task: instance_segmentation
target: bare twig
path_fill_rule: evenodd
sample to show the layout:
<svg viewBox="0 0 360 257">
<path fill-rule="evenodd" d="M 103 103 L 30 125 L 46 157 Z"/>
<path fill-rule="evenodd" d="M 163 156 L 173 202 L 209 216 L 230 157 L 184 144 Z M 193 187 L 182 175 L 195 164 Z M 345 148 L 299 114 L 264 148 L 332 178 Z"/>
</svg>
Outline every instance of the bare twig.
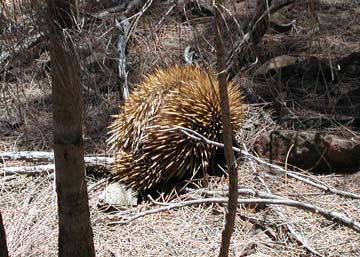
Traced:
<svg viewBox="0 0 360 257">
<path fill-rule="evenodd" d="M 127 37 L 125 43 L 126 45 L 131 35 L 134 31 L 137 26 L 138 22 L 141 17 L 151 6 L 153 2 L 153 0 L 147 0 L 145 4 L 142 6 L 141 10 L 132 16 L 127 19 L 132 20 L 130 19 L 135 18 L 133 22 L 131 24 L 128 30 Z M 128 6 L 128 9 L 126 10 L 131 10 L 131 12 L 126 12 L 126 14 L 130 13 L 143 3 L 144 0 L 133 0 L 134 6 Z"/>
<path fill-rule="evenodd" d="M 360 223 L 356 221 L 341 213 L 336 212 L 316 206 L 311 204 L 293 200 L 287 199 L 262 199 L 264 198 L 244 199 L 240 198 L 237 200 L 237 204 L 271 204 L 288 206 L 293 207 L 314 213 L 320 215 L 329 220 L 340 224 L 352 229 L 358 233 L 360 233 Z M 187 206 L 198 205 L 200 204 L 221 203 L 223 204 L 228 202 L 228 198 L 207 198 L 203 199 L 191 200 L 180 202 L 175 203 L 159 208 L 145 211 L 137 214 L 122 221 L 118 221 L 110 222 L 109 225 L 126 224 L 139 218 L 148 215 L 179 208 Z"/>
<path fill-rule="evenodd" d="M 266 199 L 271 199 L 288 200 L 288 199 L 281 196 L 261 191 L 256 190 L 249 188 L 242 188 L 238 189 L 238 191 L 239 196 L 240 195 L 256 197 Z M 214 198 L 217 197 L 227 197 L 228 195 L 227 191 L 221 190 L 210 190 L 201 188 L 199 189 L 195 189 L 187 188 L 186 191 L 194 193 L 195 192 L 199 193 L 199 194 Z M 154 202 L 152 203 L 158 204 L 158 202 Z"/>
<path fill-rule="evenodd" d="M 215 13 L 215 44 L 217 60 L 217 65 L 220 99 L 222 115 L 223 136 L 225 157 L 229 176 L 229 185 L 228 210 L 226 214 L 226 221 L 224 229 L 222 233 L 222 239 L 219 253 L 219 257 L 228 257 L 230 242 L 234 227 L 237 209 L 238 187 L 238 180 L 237 165 L 234 153 L 232 147 L 232 142 L 233 138 L 232 134 L 231 119 L 228 94 L 227 89 L 227 78 L 225 58 L 225 52 L 223 39 L 224 37 L 224 22 L 220 8 L 223 4 L 223 0 L 217 0 L 214 5 Z"/>
<path fill-rule="evenodd" d="M 288 171 L 278 165 L 272 164 L 245 151 L 233 146 L 233 150 L 242 154 L 247 157 L 252 159 L 261 164 L 265 165 L 274 169 L 280 171 L 288 176 L 301 181 L 312 186 L 322 190 L 328 193 L 332 193 L 344 197 L 356 199 L 360 199 L 360 194 L 339 190 L 330 187 L 322 184 L 317 183 L 297 174 L 294 172 Z M 197 132 L 187 128 L 179 126 L 176 126 L 167 130 L 179 130 L 188 136 L 196 140 L 199 140 L 212 145 L 223 148 L 224 146 L 222 143 L 216 142 L 208 139 Z"/>
<path fill-rule="evenodd" d="M 286 223 L 286 218 L 281 207 L 275 206 L 273 208 L 278 215 L 280 217 L 281 217 L 287 229 L 296 240 L 302 245 L 310 252 L 318 256 L 322 256 L 322 255 L 310 246 L 308 244 L 306 239 L 302 237 L 292 225 L 288 223 Z M 269 187 L 261 176 L 259 175 L 254 166 L 252 158 L 248 158 L 251 166 L 257 178 L 266 189 L 266 190 L 268 194 L 272 194 L 272 193 Z M 247 148 L 245 144 L 243 144 L 243 148 L 248 154 L 248 152 Z"/>
<path fill-rule="evenodd" d="M 238 57 L 242 59 L 246 58 L 246 53 L 254 46 L 261 41 L 262 38 L 268 29 L 268 21 L 269 15 L 276 12 L 282 8 L 295 2 L 294 0 L 285 0 L 281 1 L 275 5 L 269 6 L 268 0 L 264 0 L 265 4 L 258 4 L 256 12 L 249 26 L 249 30 L 242 38 L 239 42 L 235 44 L 233 48 L 228 55 L 226 61 L 227 69 L 231 69 L 233 65 L 233 60 Z"/>
</svg>

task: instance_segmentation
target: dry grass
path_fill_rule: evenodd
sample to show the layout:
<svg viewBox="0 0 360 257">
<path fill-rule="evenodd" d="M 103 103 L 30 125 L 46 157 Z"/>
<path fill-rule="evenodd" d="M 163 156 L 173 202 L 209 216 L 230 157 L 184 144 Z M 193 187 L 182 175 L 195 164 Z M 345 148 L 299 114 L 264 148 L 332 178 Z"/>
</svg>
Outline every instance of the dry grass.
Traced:
<svg viewBox="0 0 360 257">
<path fill-rule="evenodd" d="M 112 221 L 121 220 L 140 211 L 159 207 L 147 202 L 135 207 L 123 207 L 118 212 L 108 213 L 101 211 L 97 208 L 98 199 L 101 189 L 90 191 L 90 204 L 96 251 L 98 256 L 215 256 L 218 252 L 224 218 L 224 206 L 213 204 L 186 207 L 145 216 L 125 225 L 110 225 Z M 279 217 L 270 206 L 240 206 L 231 247 L 231 256 L 238 256 L 247 248 L 253 248 L 254 252 L 267 254 L 271 256 L 307 256 L 307 251 L 295 241 L 283 225 L 290 224 L 294 226 L 308 243 L 312 247 L 324 256 L 358 256 L 360 252 L 360 236 L 353 231 L 316 215 L 293 208 L 281 208 L 287 220 Z M 53 179 L 52 175 L 37 177 L 17 176 L 3 183 L 0 200 L 11 256 L 57 256 L 57 226 L 56 203 Z M 356 220 L 360 220 L 360 201 L 327 194 L 295 180 L 281 176 L 270 176 L 265 167 L 256 166 L 257 171 L 262 175 L 275 194 L 309 203 L 343 213 Z M 315 178 L 330 186 L 360 193 L 360 179 L 348 180 L 344 177 L 331 175 Z M 240 185 L 250 188 L 263 189 L 250 170 L 249 163 L 245 162 L 239 171 Z M 173 198 L 172 202 L 184 201 L 187 199 L 202 198 L 200 191 L 193 191 Z M 219 181 L 209 184 L 212 189 L 226 187 L 225 181 Z"/>
<path fill-rule="evenodd" d="M 90 205 L 97 256 L 217 256 L 224 219 L 224 207 L 217 204 L 187 207 L 143 217 L 125 225 L 109 225 L 110 221 L 126 218 L 129 213 L 136 213 L 149 208 L 158 208 L 150 203 L 144 203 L 140 206 L 123 209 L 117 213 L 108 213 L 98 210 L 97 205 L 100 189 L 90 192 Z M 51 93 L 48 52 L 40 44 L 14 55 L 0 71 L 0 151 L 51 150 Z M 240 206 L 231 247 L 231 256 L 238 256 L 246 250 L 273 256 L 311 256 L 308 252 L 293 239 L 283 224 L 291 223 L 308 242 L 310 246 L 325 256 L 360 256 L 360 236 L 351 230 L 316 215 L 292 208 L 282 208 L 286 220 L 281 219 L 270 206 Z M 119 33 L 114 26 L 113 16 L 86 25 L 74 39 L 79 49 L 83 86 L 85 147 L 88 154 L 103 154 L 108 151 L 105 143 L 108 124 L 111 120 L 111 114 L 117 113 L 119 103 L 115 41 Z M 175 63 L 184 64 L 183 51 L 188 44 L 201 50 L 201 64 L 208 66 L 215 64 L 215 54 L 212 47 L 211 17 L 195 17 L 197 21 L 186 22 L 193 14 L 184 15 L 181 8 L 164 16 L 171 6 L 161 3 L 149 9 L 140 19 L 131 36 L 128 48 L 129 80 L 132 86 L 141 80 L 143 75 L 158 66 L 167 66 Z M 0 176 L 0 205 L 6 229 L 11 256 L 57 256 L 57 223 L 56 204 L 53 175 L 35 177 L 15 176 Z M 328 1 L 322 1 L 316 11 L 321 21 L 319 33 L 310 33 L 314 23 L 306 6 L 297 6 L 282 12 L 281 17 L 286 20 L 297 19 L 297 29 L 286 34 L 267 34 L 258 48 L 259 66 L 272 57 L 285 54 L 293 54 L 305 57 L 313 56 L 331 58 L 341 57 L 359 49 L 359 5 L 354 1 L 341 1 L 327 8 Z M 280 85 L 270 80 L 260 83 L 253 80 L 253 75 L 250 71 L 235 77 L 249 97 L 257 97 L 250 106 L 244 129 L 236 135 L 250 148 L 260 132 L 280 126 L 273 118 L 272 102 L 258 94 L 267 88 L 280 95 L 288 90 L 288 85 Z M 274 193 L 341 212 L 360 221 L 360 201 L 327 194 L 295 180 L 277 175 L 271 175 L 266 167 L 255 165 L 256 169 L 264 178 Z M 29 34 L 41 28 L 29 10 L 16 3 L 25 3 L 31 6 L 32 1 L 18 1 L 4 1 L 10 8 L 2 10 L 7 30 L 0 32 L 1 50 L 14 53 L 13 46 Z M 318 96 L 307 94 L 297 99 L 288 98 L 286 110 L 298 117 L 328 117 L 308 107 Z M 360 176 L 332 175 L 323 176 L 308 175 L 338 189 L 360 193 Z M 249 163 L 243 161 L 239 172 L 240 186 L 262 190 L 262 186 L 255 178 Z M 229 11 L 242 20 L 253 10 L 252 1 L 247 0 L 234 5 L 228 3 Z M 229 21 L 228 42 L 229 46 L 236 40 L 236 26 Z M 332 120 L 329 130 L 341 130 L 346 135 L 357 135 L 343 124 L 337 128 Z M 202 197 L 198 191 L 171 198 L 174 202 L 196 197 Z M 209 185 L 220 188 L 227 185 L 222 180 Z M 90 12 L 98 6 L 92 3 L 83 7 Z M 298 128 L 304 125 L 301 121 L 300 125 L 286 124 L 280 125 Z M 8 164 L 0 162 L 0 168 Z M 326 92 L 321 97 L 326 98 Z"/>
</svg>

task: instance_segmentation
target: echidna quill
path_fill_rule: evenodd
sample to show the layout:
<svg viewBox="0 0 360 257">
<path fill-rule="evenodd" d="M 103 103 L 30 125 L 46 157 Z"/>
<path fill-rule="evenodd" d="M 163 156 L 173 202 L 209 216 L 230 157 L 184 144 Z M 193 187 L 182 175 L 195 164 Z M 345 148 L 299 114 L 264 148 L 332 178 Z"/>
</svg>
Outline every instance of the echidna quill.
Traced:
<svg viewBox="0 0 360 257">
<path fill-rule="evenodd" d="M 110 126 L 110 136 L 107 142 L 116 150 L 115 163 L 112 170 L 114 180 L 119 180 L 135 190 L 144 190 L 163 185 L 171 181 L 180 181 L 198 175 L 205 174 L 215 153 L 215 147 L 204 142 L 193 139 L 176 128 L 180 126 L 197 132 L 209 139 L 215 141 L 222 141 L 222 131 L 221 108 L 217 77 L 213 69 L 206 70 L 193 66 L 180 67 L 180 65 L 164 69 L 158 69 L 152 74 L 147 76 L 142 83 L 137 86 L 122 107 L 121 113 L 115 116 L 114 122 Z M 233 130 L 238 130 L 243 123 L 245 108 L 242 94 L 238 86 L 233 82 L 228 82 L 228 88 L 229 102 L 231 114 L 231 121 Z"/>
</svg>

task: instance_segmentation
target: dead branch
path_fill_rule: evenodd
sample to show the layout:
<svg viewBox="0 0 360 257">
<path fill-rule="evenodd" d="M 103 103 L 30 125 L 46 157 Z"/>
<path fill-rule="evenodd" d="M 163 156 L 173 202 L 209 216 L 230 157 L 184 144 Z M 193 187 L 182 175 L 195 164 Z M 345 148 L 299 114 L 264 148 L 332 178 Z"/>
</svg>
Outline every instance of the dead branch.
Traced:
<svg viewBox="0 0 360 257">
<path fill-rule="evenodd" d="M 45 36 L 41 33 L 37 33 L 36 35 L 32 35 L 26 38 L 21 42 L 17 43 L 14 47 L 14 48 L 9 51 L 2 51 L 0 54 L 0 71 L 2 72 L 6 65 L 7 67 L 6 62 L 14 56 L 18 55 L 19 53 L 25 49 L 31 48 L 32 47 L 40 42 L 45 39 Z"/>
<path fill-rule="evenodd" d="M 226 59 L 227 69 L 231 71 L 231 77 L 235 76 L 241 67 L 235 67 L 239 65 L 234 65 L 234 59 L 240 58 L 239 64 L 246 58 L 248 54 L 254 46 L 258 44 L 267 31 L 269 22 L 268 22 L 270 14 L 272 14 L 276 12 L 284 7 L 289 5 L 295 2 L 294 0 L 282 0 L 275 4 L 270 6 L 271 1 L 266 0 L 258 3 L 256 12 L 252 20 L 249 25 L 248 32 L 236 43 Z"/>
<path fill-rule="evenodd" d="M 34 162 L 39 161 L 53 161 L 54 157 L 53 153 L 52 152 L 34 151 L 20 151 L 18 152 L 11 151 L 7 152 L 0 152 L 0 159 L 2 162 L 7 161 L 16 161 L 14 160 L 23 161 L 30 161 Z"/>
<path fill-rule="evenodd" d="M 295 239 L 296 240 L 310 252 L 318 256 L 322 256 L 322 255 L 310 246 L 308 244 L 306 239 L 301 236 L 298 232 L 292 225 L 285 222 L 286 218 L 283 212 L 281 207 L 275 206 L 274 205 L 274 210 L 278 215 L 278 216 L 282 218 L 287 229 Z M 267 192 L 267 193 L 271 195 L 272 193 L 269 187 L 264 180 L 259 174 L 256 170 L 252 159 L 248 157 L 249 162 L 256 177 L 265 188 Z M 249 153 L 245 144 L 243 144 L 243 148 L 249 155 Z"/>
<path fill-rule="evenodd" d="M 4 152 L 0 153 L 0 161 L 4 162 L 7 161 L 23 161 L 35 163 L 38 162 L 54 162 L 54 156 L 52 152 L 32 151 L 23 151 L 21 152 Z M 0 173 L 8 175 L 12 175 L 16 174 L 21 175 L 40 175 L 54 172 L 54 164 L 42 164 L 40 165 L 26 166 L 6 167 L 0 168 Z M 88 156 L 84 158 L 86 168 L 90 168 L 93 169 L 97 168 L 108 169 L 114 161 L 114 158 L 110 157 L 96 157 Z"/>
<path fill-rule="evenodd" d="M 0 152 L 0 161 L 17 161 L 38 162 L 51 162 L 54 160 L 54 156 L 52 152 L 38 151 L 19 151 L 17 152 L 13 151 L 9 151 L 7 152 Z M 114 158 L 110 157 L 98 156 L 85 156 L 85 162 L 92 164 L 107 165 L 111 164 L 114 162 Z"/>
<path fill-rule="evenodd" d="M 344 214 L 336 212 L 316 206 L 311 204 L 293 200 L 287 199 L 262 199 L 264 198 L 245 199 L 239 198 L 237 204 L 268 204 L 281 205 L 293 207 L 313 213 L 318 214 L 329 220 L 337 223 L 347 227 L 359 233 L 360 233 L 360 223 L 349 217 Z M 126 224 L 139 218 L 148 215 L 158 213 L 188 206 L 203 204 L 208 204 L 213 203 L 224 204 L 228 202 L 228 198 L 207 198 L 201 199 L 191 200 L 169 204 L 168 206 L 164 206 L 160 208 L 145 211 L 137 214 L 122 221 L 114 221 L 109 223 L 109 225 L 113 225 Z"/>
<path fill-rule="evenodd" d="M 129 21 L 126 17 L 122 17 L 122 22 L 120 23 L 116 21 L 118 27 L 120 31 L 120 35 L 118 36 L 116 48 L 117 49 L 118 61 L 118 68 L 120 83 L 122 84 L 121 91 L 121 99 L 124 101 L 128 98 L 129 94 L 128 76 L 128 72 L 126 68 L 126 51 L 128 34 L 130 25 Z"/>
<path fill-rule="evenodd" d="M 239 195 L 256 197 L 266 199 L 273 199 L 286 200 L 288 199 L 278 195 L 256 190 L 249 188 L 239 188 L 238 191 Z M 201 195 L 206 195 L 204 196 L 214 198 L 219 197 L 226 197 L 229 195 L 228 194 L 225 187 L 225 190 L 210 190 L 202 188 L 196 189 L 187 188 L 186 191 L 189 192 L 195 193 L 195 192 Z M 159 205 L 161 204 L 158 202 L 153 202 L 155 203 Z"/>
<path fill-rule="evenodd" d="M 29 166 L 24 166 L 18 167 L 20 166 L 12 167 L 8 167 L 0 168 L 0 173 L 5 176 L 6 175 L 15 175 L 13 174 L 22 175 L 41 175 L 50 173 L 54 173 L 53 172 L 55 168 L 54 164 L 47 164 L 43 165 Z"/>
<path fill-rule="evenodd" d="M 272 164 L 245 151 L 233 146 L 233 150 L 242 154 L 247 157 L 252 159 L 259 163 L 267 166 L 281 172 L 289 177 L 299 180 L 307 184 L 322 190 L 327 193 L 335 194 L 343 197 L 356 199 L 360 199 L 360 194 L 339 190 L 330 187 L 323 184 L 320 184 L 313 181 L 293 172 L 286 170 L 278 165 Z M 168 129 L 169 131 L 174 130 L 179 130 L 183 133 L 192 138 L 196 140 L 199 140 L 212 145 L 223 148 L 224 146 L 222 143 L 216 142 L 208 139 L 197 132 L 187 128 L 179 126 L 170 129 Z"/>
<path fill-rule="evenodd" d="M 145 0 L 128 0 L 124 1 L 121 1 L 115 6 L 107 8 L 95 13 L 89 14 L 92 16 L 98 19 L 102 19 L 106 18 L 110 15 L 114 14 L 115 13 L 121 12 L 126 15 L 131 15 L 142 6 L 144 6 L 146 2 Z"/>
<path fill-rule="evenodd" d="M 227 257 L 228 255 L 231 237 L 234 229 L 237 208 L 238 188 L 238 173 L 237 164 L 232 146 L 233 141 L 230 112 L 229 99 L 227 88 L 227 76 L 225 58 L 225 52 L 223 39 L 224 37 L 224 22 L 220 8 L 223 4 L 223 0 L 218 0 L 214 2 L 215 16 L 215 45 L 217 60 L 217 75 L 220 98 L 222 123 L 223 125 L 223 137 L 225 157 L 227 167 L 227 171 L 229 175 L 229 192 L 228 201 L 225 226 L 222 232 L 222 239 L 218 257 Z"/>
</svg>

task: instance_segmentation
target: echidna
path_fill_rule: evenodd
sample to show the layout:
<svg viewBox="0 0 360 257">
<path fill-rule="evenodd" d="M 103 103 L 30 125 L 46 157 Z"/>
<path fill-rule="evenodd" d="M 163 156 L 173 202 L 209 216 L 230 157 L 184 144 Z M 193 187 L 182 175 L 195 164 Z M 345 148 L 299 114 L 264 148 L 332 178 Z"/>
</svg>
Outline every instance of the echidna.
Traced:
<svg viewBox="0 0 360 257">
<path fill-rule="evenodd" d="M 179 130 L 173 128 L 181 126 L 193 130 L 214 141 L 221 141 L 222 133 L 221 108 L 217 77 L 213 69 L 206 70 L 193 66 L 180 67 L 180 65 L 165 69 L 158 69 L 152 74 L 147 76 L 143 82 L 133 91 L 123 106 L 120 114 L 116 115 L 113 123 L 110 127 L 110 136 L 108 142 L 116 151 L 115 163 L 113 169 L 114 178 L 137 190 L 143 190 L 150 189 L 168 182 L 189 178 L 197 174 L 204 174 L 208 169 L 210 160 L 214 157 L 215 150 L 214 146 L 191 138 Z M 240 128 L 244 117 L 244 107 L 242 94 L 238 86 L 233 82 L 228 82 L 228 90 L 232 127 L 235 131 Z"/>
</svg>

